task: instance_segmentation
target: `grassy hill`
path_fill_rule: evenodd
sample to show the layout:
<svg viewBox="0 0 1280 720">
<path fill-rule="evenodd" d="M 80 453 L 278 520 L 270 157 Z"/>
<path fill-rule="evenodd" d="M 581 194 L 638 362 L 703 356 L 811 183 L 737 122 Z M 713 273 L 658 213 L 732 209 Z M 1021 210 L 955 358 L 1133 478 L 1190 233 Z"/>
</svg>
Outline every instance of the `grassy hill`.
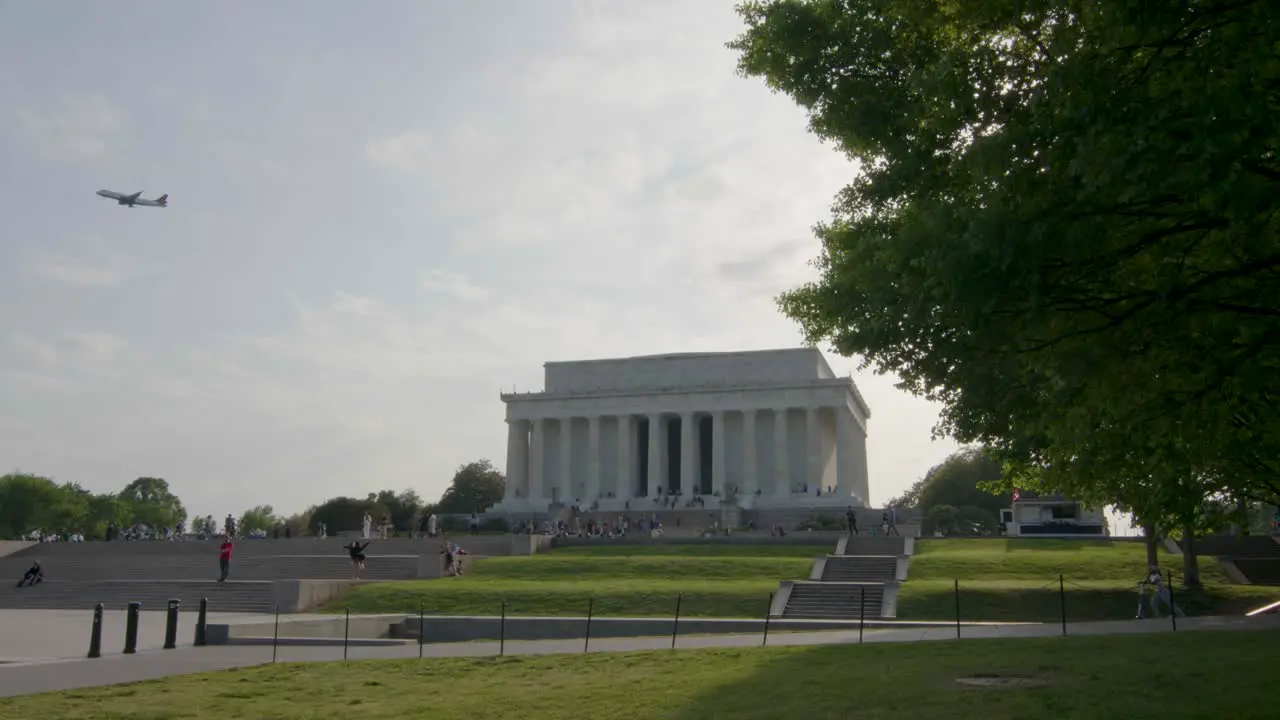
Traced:
<svg viewBox="0 0 1280 720">
<path fill-rule="evenodd" d="M 959 579 L 962 620 L 1053 622 L 1061 619 L 1059 575 L 1063 576 L 1068 621 L 1123 619 L 1135 616 L 1137 601 L 1136 583 L 1146 574 L 1145 548 L 1140 542 L 1099 540 L 976 539 L 920 539 L 910 563 L 909 578 L 899 592 L 898 619 L 950 620 L 955 618 L 954 581 Z M 1201 558 L 1200 565 L 1205 590 L 1193 594 L 1181 592 L 1182 557 L 1161 550 L 1161 568 L 1175 575 L 1175 601 L 1189 614 L 1238 613 L 1277 596 L 1275 589 L 1233 585 L 1212 558 Z"/>
<path fill-rule="evenodd" d="M 772 545 L 748 546 L 707 545 L 605 546 L 562 548 L 529 557 L 497 557 L 478 560 L 468 575 L 440 580 L 391 582 L 359 586 L 344 599 L 325 608 L 334 612 L 349 607 L 353 613 L 417 613 L 420 601 L 425 612 L 432 614 L 499 614 L 505 598 L 507 614 L 531 616 L 579 616 L 587 613 L 589 599 L 594 598 L 592 612 L 600 616 L 666 617 L 674 614 L 679 595 L 682 615 L 693 617 L 763 617 L 780 580 L 807 577 L 813 560 L 824 549 L 816 546 Z"/>
</svg>

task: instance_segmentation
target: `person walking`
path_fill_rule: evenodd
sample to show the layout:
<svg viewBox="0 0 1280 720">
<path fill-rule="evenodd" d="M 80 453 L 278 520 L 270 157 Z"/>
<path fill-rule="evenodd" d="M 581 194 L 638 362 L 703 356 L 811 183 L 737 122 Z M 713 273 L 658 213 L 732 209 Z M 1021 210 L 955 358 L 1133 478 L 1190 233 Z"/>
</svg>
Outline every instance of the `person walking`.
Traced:
<svg viewBox="0 0 1280 720">
<path fill-rule="evenodd" d="M 848 506 L 846 513 L 846 518 L 849 534 L 852 536 L 857 536 L 859 532 L 857 524 L 857 516 L 853 506 Z"/>
<path fill-rule="evenodd" d="M 233 543 L 232 536 L 229 532 L 224 538 L 220 545 L 219 552 L 220 576 L 218 582 L 225 582 L 229 577 L 229 568 L 233 550 Z"/>
</svg>

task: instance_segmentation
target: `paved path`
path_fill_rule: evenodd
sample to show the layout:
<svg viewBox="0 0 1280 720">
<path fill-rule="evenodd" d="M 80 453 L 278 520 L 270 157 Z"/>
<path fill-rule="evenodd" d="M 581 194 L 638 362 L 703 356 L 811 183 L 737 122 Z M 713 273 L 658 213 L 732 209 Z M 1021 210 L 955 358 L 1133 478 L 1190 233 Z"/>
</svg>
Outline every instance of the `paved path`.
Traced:
<svg viewBox="0 0 1280 720">
<path fill-rule="evenodd" d="M 204 648 L 183 647 L 175 650 L 146 650 L 132 656 L 117 655 L 94 660 L 81 659 L 21 664 L 0 665 L 0 697 L 140 681 L 162 677 L 259 665 L 272 662 L 271 646 L 224 646 Z M 1168 621 L 1149 620 L 1069 624 L 1069 635 L 1103 635 L 1171 632 Z M 1280 615 L 1255 618 L 1191 618 L 1179 620 L 1179 631 L 1280 629 Z M 918 628 L 865 631 L 863 641 L 871 643 L 955 640 L 954 628 Z M 787 633 L 769 637 L 769 646 L 781 646 L 858 643 L 857 631 L 830 631 L 809 633 Z M 962 638 L 1049 637 L 1060 635 L 1063 629 L 1058 625 L 964 628 Z M 583 653 L 583 640 L 507 642 L 505 648 L 506 655 Z M 427 645 L 422 648 L 424 658 L 493 656 L 498 653 L 498 642 Z M 590 652 L 612 652 L 671 648 L 670 637 L 605 639 L 591 642 Z M 342 647 L 279 647 L 277 651 L 278 662 L 318 662 L 343 660 Z M 760 635 L 687 637 L 677 640 L 678 649 L 760 646 Z M 419 656 L 416 644 L 388 647 L 351 647 L 346 655 L 350 659 L 405 659 Z"/>
</svg>

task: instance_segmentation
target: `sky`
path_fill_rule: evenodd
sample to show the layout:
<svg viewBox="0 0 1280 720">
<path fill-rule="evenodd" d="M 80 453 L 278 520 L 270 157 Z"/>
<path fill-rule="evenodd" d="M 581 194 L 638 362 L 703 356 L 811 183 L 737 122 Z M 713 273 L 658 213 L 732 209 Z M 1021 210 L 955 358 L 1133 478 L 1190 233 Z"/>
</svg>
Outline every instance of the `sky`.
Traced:
<svg viewBox="0 0 1280 720">
<path fill-rule="evenodd" d="M 856 172 L 850 161 L 806 131 L 806 116 L 790 99 L 736 74 L 736 56 L 723 45 L 743 29 L 730 0 L 379 2 L 376 8 L 330 0 L 180 3 L 136 1 L 125 3 L 0 3 L 0 379 L 0 466 L 112 492 L 138 476 L 164 477 L 192 513 L 221 515 L 264 503 L 287 515 L 331 497 L 410 487 L 429 500 L 441 495 L 458 466 L 485 457 L 505 466 L 506 428 L 499 392 L 538 390 L 546 361 L 798 346 L 800 329 L 776 310 L 775 296 L 810 279 L 819 246 L 811 231 Z M 931 438 L 939 407 L 896 390 L 894 378 L 859 370 L 857 359 L 827 355 L 838 374 L 851 372 L 872 409 L 868 446 L 873 503 L 898 495 L 958 446 Z M 171 197 L 167 208 L 122 208 L 93 194 L 101 188 Z"/>
</svg>

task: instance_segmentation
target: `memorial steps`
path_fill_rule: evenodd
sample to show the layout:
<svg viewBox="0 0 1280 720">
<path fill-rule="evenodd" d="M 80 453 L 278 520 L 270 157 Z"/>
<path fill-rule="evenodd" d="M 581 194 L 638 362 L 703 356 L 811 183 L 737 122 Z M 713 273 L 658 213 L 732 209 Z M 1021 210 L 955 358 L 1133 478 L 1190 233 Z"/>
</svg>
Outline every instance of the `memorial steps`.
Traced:
<svg viewBox="0 0 1280 720">
<path fill-rule="evenodd" d="M 1212 556 L 1223 562 L 1234 564 L 1235 568 L 1253 585 L 1280 586 L 1280 537 L 1262 535 L 1249 536 L 1210 536 L 1196 539 L 1195 551 L 1198 556 Z M 1185 546 L 1179 543 L 1180 550 Z"/>
<path fill-rule="evenodd" d="M 61 556 L 40 557 L 47 581 L 166 580 L 216 580 L 220 572 L 216 548 L 211 548 L 199 556 L 189 554 L 160 554 L 104 556 L 65 554 Z M 272 580 L 287 579 L 340 580 L 352 578 L 352 569 L 348 555 L 245 555 L 233 557 L 231 565 L 232 578 L 239 580 Z M 389 555 L 369 554 L 363 578 L 373 580 L 391 580 L 414 579 L 420 576 L 418 555 Z M 32 558 L 1 558 L 0 563 L 0 577 L 17 579 L 31 566 Z"/>
<path fill-rule="evenodd" d="M 817 560 L 822 565 L 818 580 L 792 582 L 781 617 L 785 619 L 840 619 L 847 620 L 893 618 L 896 614 L 896 597 L 899 561 L 908 558 L 913 546 L 905 537 L 845 536 L 838 545 L 837 553 Z"/>
<path fill-rule="evenodd" d="M 196 611 L 202 598 L 209 598 L 209 612 L 271 613 L 276 609 L 272 583 L 268 581 L 230 581 L 221 583 L 209 580 L 191 581 L 106 580 L 80 581 L 47 580 L 33 587 L 15 588 L 16 579 L 0 593 L 0 609 L 17 609 L 91 610 L 99 602 L 108 610 L 124 610 L 130 602 L 140 602 L 143 610 L 164 610 L 170 598 L 179 600 L 184 611 Z"/>
<path fill-rule="evenodd" d="M 179 599 L 186 608 L 195 609 L 201 597 L 209 597 L 211 610 L 219 612 L 271 612 L 277 600 L 272 588 L 276 581 L 345 581 L 351 579 L 350 555 L 341 547 L 349 538 L 260 539 L 237 541 L 231 564 L 231 580 L 219 584 L 218 542 L 212 540 L 60 543 L 40 543 L 0 558 L 0 575 L 6 586 L 0 590 L 0 608 L 63 609 L 90 609 L 98 602 L 117 610 L 132 602 L 142 602 L 146 609 L 162 609 L 169 599 Z M 367 548 L 368 561 L 362 578 L 375 581 L 439 577 L 440 571 L 439 540 L 396 539 L 376 540 Z M 473 557 L 510 554 L 519 542 L 511 536 L 458 536 L 458 541 Z M 14 587 L 33 560 L 40 560 L 45 572 L 45 581 L 33 587 Z"/>
<path fill-rule="evenodd" d="M 868 582 L 885 583 L 895 580 L 898 561 L 897 556 L 869 556 L 865 557 L 832 555 L 826 558 L 821 577 L 821 582 Z"/>
</svg>

